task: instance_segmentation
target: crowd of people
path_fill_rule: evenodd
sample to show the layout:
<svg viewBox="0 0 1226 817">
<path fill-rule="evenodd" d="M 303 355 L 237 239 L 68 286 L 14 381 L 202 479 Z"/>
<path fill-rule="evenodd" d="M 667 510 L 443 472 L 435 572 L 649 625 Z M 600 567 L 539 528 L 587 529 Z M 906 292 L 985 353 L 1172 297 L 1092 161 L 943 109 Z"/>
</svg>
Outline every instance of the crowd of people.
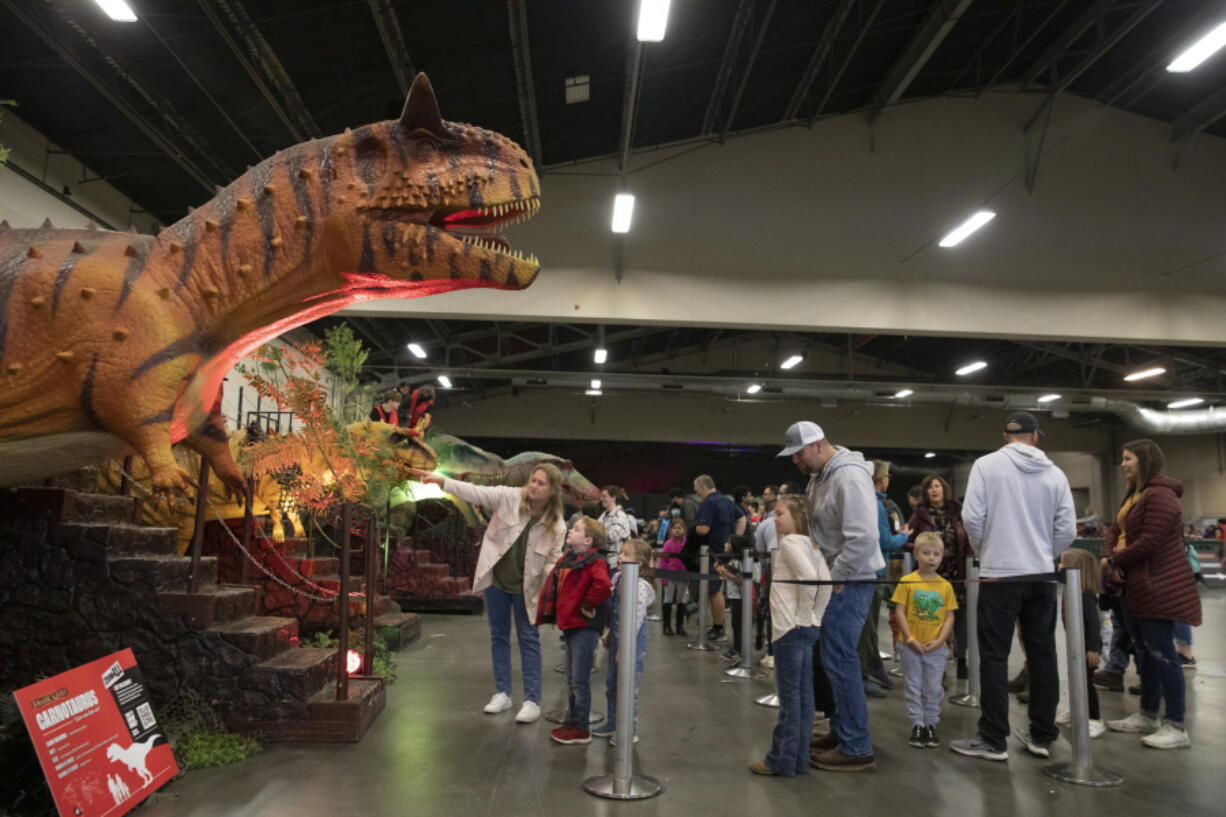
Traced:
<svg viewBox="0 0 1226 817">
<path fill-rule="evenodd" d="M 726 641 L 725 618 L 732 616 L 732 635 L 725 659 L 738 662 L 745 651 L 766 648 L 762 664 L 773 667 L 781 707 L 768 754 L 748 767 L 754 774 L 787 777 L 817 769 L 850 773 L 876 768 L 865 696 L 887 696 L 896 685 L 885 668 L 878 640 L 881 607 L 886 607 L 901 675 L 911 746 L 922 749 L 942 746 L 937 734 L 949 660 L 959 680 L 968 677 L 967 646 L 972 638 L 978 645 L 981 712 L 975 734 L 948 741 L 950 750 L 969 757 L 1006 761 L 1010 733 L 1029 754 L 1047 758 L 1068 713 L 1060 713 L 1055 631 L 1059 612 L 1056 569 L 1080 570 L 1092 738 L 1109 731 L 1142 735 L 1144 745 L 1161 749 L 1188 747 L 1183 673 L 1191 657 L 1180 652 L 1201 620 L 1199 596 L 1185 546 L 1179 482 L 1165 474 L 1161 449 L 1149 439 L 1124 444 L 1121 465 L 1127 488 L 1125 499 L 1104 531 L 1101 556 L 1070 546 L 1089 521 L 1077 518 L 1067 477 L 1041 450 L 1038 421 L 1026 411 L 1007 417 L 1001 448 L 974 461 L 961 501 L 944 478 L 931 473 L 909 491 L 910 516 L 889 500 L 890 465 L 834 444 L 818 424 L 802 420 L 787 429 L 782 451 L 809 482 L 766 486 L 759 501 L 745 485 L 725 496 L 708 474 L 693 479 L 693 493 L 671 492 L 668 505 L 639 533 L 617 485 L 602 489 L 600 517 L 582 512 L 562 520 L 560 474 L 549 465 L 538 468 L 524 488 L 480 487 L 420 472 L 419 477 L 485 509 L 490 514 L 473 585 L 486 596 L 496 692 L 484 710 L 493 715 L 511 708 L 510 623 L 514 618 L 520 650 L 525 699 L 515 719 L 525 724 L 539 717 L 541 677 L 538 626 L 552 622 L 564 633 L 569 719 L 550 735 L 564 745 L 614 735 L 618 661 L 635 660 L 635 737 L 639 681 L 647 653 L 647 611 L 659 591 L 664 636 L 682 635 L 699 597 L 697 581 L 708 581 L 709 641 Z M 1103 723 L 1093 685 L 1120 691 L 1130 643 L 1140 679 L 1138 713 Z M 640 564 L 634 652 L 617 643 L 621 563 Z M 741 604 L 741 556 L 750 550 L 761 567 L 754 632 L 741 632 Z M 609 656 L 606 686 L 608 719 L 590 729 L 590 671 L 603 634 Z M 967 557 L 976 558 L 980 577 L 976 633 L 967 632 Z M 1027 705 L 1026 723 L 1009 731 L 1009 692 L 1021 692 Z M 1026 659 L 1022 675 L 1010 681 L 1006 668 L 1016 632 Z M 714 556 L 714 574 L 695 579 L 701 544 Z M 1112 623 L 1110 639 L 1102 639 L 1100 605 Z M 901 576 L 902 554 L 910 553 L 915 569 Z"/>
</svg>

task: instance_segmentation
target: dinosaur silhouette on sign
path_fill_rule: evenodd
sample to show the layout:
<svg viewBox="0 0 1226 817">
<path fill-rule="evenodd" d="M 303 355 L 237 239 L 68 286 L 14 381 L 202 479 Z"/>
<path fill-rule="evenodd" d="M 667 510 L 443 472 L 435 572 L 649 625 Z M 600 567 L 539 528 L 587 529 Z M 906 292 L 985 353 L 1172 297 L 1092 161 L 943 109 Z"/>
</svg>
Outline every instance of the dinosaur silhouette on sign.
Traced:
<svg viewBox="0 0 1226 817">
<path fill-rule="evenodd" d="M 146 762 L 148 754 L 152 750 L 154 742 L 161 735 L 155 734 L 140 742 L 134 743 L 127 747 L 122 747 L 117 743 L 111 743 L 107 748 L 107 757 L 112 763 L 121 762 L 131 770 L 139 775 L 144 786 L 150 785 L 154 779 L 154 775 L 147 769 Z"/>
</svg>

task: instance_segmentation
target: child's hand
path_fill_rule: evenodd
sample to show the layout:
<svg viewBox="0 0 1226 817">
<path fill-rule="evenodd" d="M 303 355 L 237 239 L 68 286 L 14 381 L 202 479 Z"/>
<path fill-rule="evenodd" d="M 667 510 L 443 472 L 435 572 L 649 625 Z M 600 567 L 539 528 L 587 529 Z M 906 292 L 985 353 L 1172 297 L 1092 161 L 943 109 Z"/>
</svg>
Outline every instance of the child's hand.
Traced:
<svg viewBox="0 0 1226 817">
<path fill-rule="evenodd" d="M 589 618 L 594 618 L 595 614 L 595 610 L 585 605 L 581 605 L 580 612 L 584 617 Z"/>
<path fill-rule="evenodd" d="M 908 647 L 918 654 L 923 654 L 924 652 L 923 645 L 918 640 L 912 637 L 907 640 L 906 645 Z"/>
<path fill-rule="evenodd" d="M 1097 667 L 1100 659 L 1100 654 L 1097 652 L 1087 652 L 1086 657 L 1087 663 L 1092 667 Z"/>
</svg>

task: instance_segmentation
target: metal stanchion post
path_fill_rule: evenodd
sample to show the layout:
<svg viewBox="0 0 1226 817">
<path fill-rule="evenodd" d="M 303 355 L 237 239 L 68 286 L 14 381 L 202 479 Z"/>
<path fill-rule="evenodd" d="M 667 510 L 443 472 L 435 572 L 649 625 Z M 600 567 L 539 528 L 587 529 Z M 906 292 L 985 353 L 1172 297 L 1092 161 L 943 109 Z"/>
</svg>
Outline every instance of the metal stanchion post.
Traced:
<svg viewBox="0 0 1226 817">
<path fill-rule="evenodd" d="M 349 609 L 350 559 L 352 516 L 352 508 L 348 502 L 344 502 L 341 516 L 340 559 L 339 603 L 338 618 L 339 641 L 337 667 L 336 700 L 343 701 L 348 700 L 348 675 Z"/>
<path fill-rule="evenodd" d="M 1121 785 L 1124 779 L 1119 773 L 1094 766 L 1090 746 L 1086 663 L 1080 570 L 1071 568 L 1064 570 L 1065 585 L 1064 590 L 1067 666 L 1069 684 L 1073 753 L 1073 761 L 1053 763 L 1042 768 L 1044 773 L 1061 781 L 1094 787 L 1108 787 Z"/>
<path fill-rule="evenodd" d="M 660 793 L 664 787 L 654 778 L 633 774 L 633 751 L 635 727 L 635 692 L 637 628 L 637 586 L 639 566 L 636 562 L 621 563 L 622 576 L 619 615 L 619 637 L 620 663 L 615 655 L 610 655 L 610 662 L 616 662 L 618 675 L 617 701 L 618 709 L 615 730 L 616 754 L 613 774 L 588 778 L 583 784 L 584 791 L 599 797 L 620 800 L 644 799 Z"/>
<path fill-rule="evenodd" d="M 699 580 L 699 599 L 698 640 L 686 644 L 688 649 L 703 651 L 713 651 L 717 649 L 715 645 L 708 643 L 707 636 L 708 627 L 709 593 L 708 581 L 705 577 L 710 571 L 710 557 L 708 547 L 704 545 L 700 549 L 700 567 L 699 571 L 704 577 Z"/>
<path fill-rule="evenodd" d="M 976 581 L 970 581 L 967 588 L 966 612 L 967 618 L 967 648 L 968 670 L 967 688 L 965 694 L 949 697 L 950 703 L 961 706 L 978 708 L 980 704 L 980 661 L 977 631 L 977 605 L 979 586 Z M 975 580 L 979 579 L 979 571 L 974 557 L 966 557 L 966 574 L 969 579 Z"/>
<path fill-rule="evenodd" d="M 758 678 L 765 677 L 765 673 L 754 670 L 752 658 L 753 592 L 753 558 L 751 550 L 746 549 L 742 556 L 741 619 L 741 665 L 724 671 L 727 676 L 742 678 Z"/>
<path fill-rule="evenodd" d="M 903 575 L 907 575 L 914 571 L 914 565 L 913 554 L 907 551 L 903 556 Z"/>
<path fill-rule="evenodd" d="M 770 708 L 780 708 L 780 700 L 777 693 L 770 693 L 755 699 L 755 703 L 762 706 Z M 768 575 L 764 573 L 764 586 L 766 597 L 762 602 L 765 610 L 769 611 L 770 607 L 770 594 L 772 591 L 773 583 Z M 768 551 L 764 556 L 764 562 L 770 563 L 771 555 Z M 766 633 L 768 640 L 773 633 L 768 625 Z M 770 570 L 773 575 L 773 564 L 771 564 Z"/>
</svg>

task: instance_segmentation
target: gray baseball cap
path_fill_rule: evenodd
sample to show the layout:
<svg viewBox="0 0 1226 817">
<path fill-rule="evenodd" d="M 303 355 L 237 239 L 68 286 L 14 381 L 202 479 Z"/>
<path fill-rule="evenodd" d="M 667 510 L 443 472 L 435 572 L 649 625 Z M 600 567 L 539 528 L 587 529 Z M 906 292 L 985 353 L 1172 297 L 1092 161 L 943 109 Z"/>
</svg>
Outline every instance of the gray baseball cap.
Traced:
<svg viewBox="0 0 1226 817">
<path fill-rule="evenodd" d="M 821 427 L 811 421 L 799 421 L 788 428 L 785 434 L 785 447 L 778 453 L 776 457 L 791 456 L 807 445 L 824 439 L 825 435 Z"/>
</svg>

